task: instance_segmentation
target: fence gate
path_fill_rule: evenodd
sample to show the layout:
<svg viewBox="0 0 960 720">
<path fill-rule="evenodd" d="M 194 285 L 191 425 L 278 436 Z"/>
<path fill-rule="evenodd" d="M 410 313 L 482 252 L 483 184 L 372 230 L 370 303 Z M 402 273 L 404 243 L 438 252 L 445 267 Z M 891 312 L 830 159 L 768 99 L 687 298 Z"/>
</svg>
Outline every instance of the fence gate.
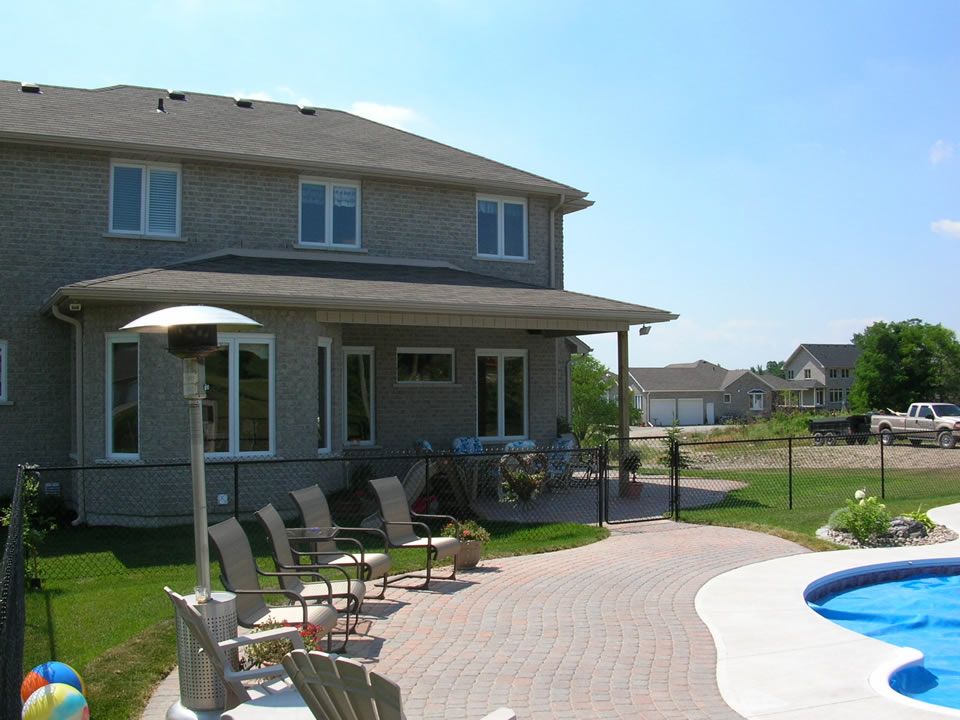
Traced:
<svg viewBox="0 0 960 720">
<path fill-rule="evenodd" d="M 606 524 L 633 523 L 675 517 L 677 506 L 677 474 L 675 458 L 678 444 L 665 435 L 656 437 L 630 438 L 611 438 L 606 441 L 603 448 L 600 480 L 603 490 L 601 494 L 602 514 Z"/>
</svg>

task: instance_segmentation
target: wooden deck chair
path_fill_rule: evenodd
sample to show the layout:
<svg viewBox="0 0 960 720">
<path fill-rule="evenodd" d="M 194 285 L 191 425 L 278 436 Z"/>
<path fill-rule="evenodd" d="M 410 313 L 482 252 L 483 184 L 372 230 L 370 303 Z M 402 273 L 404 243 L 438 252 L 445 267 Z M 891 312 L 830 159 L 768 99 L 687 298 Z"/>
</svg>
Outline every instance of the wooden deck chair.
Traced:
<svg viewBox="0 0 960 720">
<path fill-rule="evenodd" d="M 376 672 L 368 671 L 366 667 L 354 660 L 316 651 L 309 653 L 299 649 L 285 655 L 282 662 L 296 688 L 315 717 L 320 720 L 405 720 L 400 689 L 396 683 Z M 484 720 L 516 720 L 516 715 L 508 708 L 500 708 L 485 716 Z"/>
<path fill-rule="evenodd" d="M 322 628 L 328 636 L 328 648 L 332 648 L 332 633 L 336 625 L 338 614 L 330 591 L 307 598 L 288 589 L 265 589 L 260 587 L 260 576 L 279 577 L 285 573 L 263 571 L 257 565 L 248 539 L 242 527 L 234 517 L 229 519 L 208 528 L 208 535 L 217 556 L 221 569 L 220 579 L 226 589 L 236 594 L 238 624 L 251 629 L 269 622 L 306 624 Z M 285 606 L 267 605 L 264 598 L 268 595 L 283 595 L 292 603 Z M 345 648 L 349 626 L 343 639 Z"/>
<path fill-rule="evenodd" d="M 434 536 L 428 525 L 420 520 L 438 519 L 455 524 L 459 535 L 459 524 L 452 516 L 412 513 L 409 509 L 405 492 L 397 476 L 371 480 L 370 484 L 374 492 L 379 508 L 380 519 L 385 531 L 389 548 L 417 548 L 426 550 L 426 571 L 424 575 L 410 573 L 390 578 L 391 583 L 408 577 L 425 578 L 421 588 L 428 588 L 431 577 L 433 563 L 447 557 L 453 557 L 453 568 L 450 576 L 438 579 L 456 579 L 457 557 L 460 550 L 460 542 L 454 537 Z"/>
<path fill-rule="evenodd" d="M 273 505 L 269 503 L 254 513 L 266 533 L 270 544 L 276 571 L 283 574 L 278 577 L 281 587 L 304 597 L 312 597 L 329 593 L 332 598 L 341 598 L 346 600 L 346 612 L 348 627 L 355 628 L 365 595 L 366 586 L 362 579 L 353 579 L 344 567 L 326 564 L 299 564 L 299 558 L 301 554 L 291 548 L 286 528 L 281 517 Z M 302 582 L 301 577 L 322 577 L 323 581 L 307 583 Z M 354 617 L 353 625 L 350 627 L 350 613 L 352 609 Z"/>
<path fill-rule="evenodd" d="M 293 541 L 304 540 L 309 544 L 312 562 L 349 567 L 353 567 L 361 579 L 368 581 L 383 579 L 379 599 L 384 597 L 387 584 L 387 578 L 392 565 L 392 560 L 388 553 L 367 553 L 362 543 L 354 538 L 338 537 L 339 531 L 363 532 L 377 535 L 386 548 L 387 543 L 384 532 L 377 528 L 338 527 L 333 521 L 325 495 L 317 484 L 288 493 L 299 510 L 301 527 L 297 529 L 288 529 L 288 537 Z M 316 535 L 326 535 L 328 539 L 318 540 Z"/>
<path fill-rule="evenodd" d="M 248 670 L 235 670 L 234 660 L 229 655 L 242 647 L 282 639 L 289 639 L 294 649 L 303 649 L 304 645 L 298 629 L 294 627 L 275 628 L 221 641 L 216 640 L 200 614 L 186 599 L 167 587 L 163 587 L 173 604 L 176 613 L 189 630 L 217 675 L 223 682 L 225 695 L 224 704 L 225 709 L 230 709 L 241 703 L 269 693 L 284 692 L 296 693 L 284 683 L 260 683 L 252 690 L 244 685 L 244 681 L 260 681 L 271 678 L 283 678 L 288 674 L 281 664 L 268 665 Z"/>
</svg>

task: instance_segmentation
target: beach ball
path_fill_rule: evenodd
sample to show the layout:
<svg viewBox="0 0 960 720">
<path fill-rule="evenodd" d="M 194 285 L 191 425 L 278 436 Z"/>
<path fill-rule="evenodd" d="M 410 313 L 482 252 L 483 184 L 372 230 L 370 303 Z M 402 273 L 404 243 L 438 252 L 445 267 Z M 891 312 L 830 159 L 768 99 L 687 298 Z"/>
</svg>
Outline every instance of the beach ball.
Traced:
<svg viewBox="0 0 960 720">
<path fill-rule="evenodd" d="M 29 696 L 22 709 L 22 720 L 89 720 L 89 709 L 85 697 L 73 686 L 62 683 L 52 683 L 40 687 Z"/>
<path fill-rule="evenodd" d="M 67 664 L 56 661 L 50 661 L 37 666 L 26 675 L 21 686 L 21 698 L 24 703 L 31 695 L 35 691 L 42 686 L 54 683 L 62 683 L 72 686 L 79 691 L 81 695 L 85 695 L 85 686 L 82 679 L 77 671 Z"/>
</svg>

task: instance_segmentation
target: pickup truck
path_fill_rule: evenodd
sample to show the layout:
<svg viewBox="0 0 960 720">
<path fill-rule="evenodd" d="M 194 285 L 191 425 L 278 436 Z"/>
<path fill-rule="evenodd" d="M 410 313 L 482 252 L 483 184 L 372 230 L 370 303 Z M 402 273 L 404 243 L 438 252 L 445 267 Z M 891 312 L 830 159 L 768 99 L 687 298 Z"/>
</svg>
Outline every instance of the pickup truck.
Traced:
<svg viewBox="0 0 960 720">
<path fill-rule="evenodd" d="M 922 440 L 934 438 L 939 446 L 946 449 L 954 448 L 960 435 L 960 407 L 950 403 L 923 402 L 911 404 L 906 413 L 884 414 L 872 414 L 871 419 L 871 432 L 880 434 L 881 441 L 886 445 L 892 445 L 895 439 L 905 437 L 915 446 L 920 445 Z"/>
</svg>

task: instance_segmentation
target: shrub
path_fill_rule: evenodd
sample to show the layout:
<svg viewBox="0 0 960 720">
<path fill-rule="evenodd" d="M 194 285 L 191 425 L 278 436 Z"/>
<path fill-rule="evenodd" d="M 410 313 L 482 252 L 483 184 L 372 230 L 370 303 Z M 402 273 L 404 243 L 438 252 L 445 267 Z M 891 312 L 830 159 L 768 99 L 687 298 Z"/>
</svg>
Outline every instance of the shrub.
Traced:
<svg viewBox="0 0 960 720">
<path fill-rule="evenodd" d="M 933 529 L 937 526 L 928 515 L 927 513 L 920 510 L 922 506 L 918 506 L 917 512 L 906 512 L 902 514 L 902 516 L 908 518 L 916 520 L 922 523 L 928 531 Z"/>
<path fill-rule="evenodd" d="M 842 508 L 832 513 L 830 518 L 831 526 L 837 529 L 841 528 L 850 533 L 861 544 L 865 543 L 870 537 L 882 535 L 889 531 L 891 518 L 884 504 L 880 503 L 876 497 L 866 497 L 865 488 L 856 492 L 854 499 L 846 501 L 847 508 Z"/>
<path fill-rule="evenodd" d="M 256 668 L 271 665 L 279 664 L 284 656 L 293 650 L 293 644 L 288 639 L 277 639 L 246 646 L 239 664 L 241 670 Z M 322 650 L 322 641 L 328 631 L 318 626 L 273 622 L 269 622 L 256 627 L 257 632 L 276 628 L 293 626 L 298 628 L 307 651 Z"/>
</svg>

